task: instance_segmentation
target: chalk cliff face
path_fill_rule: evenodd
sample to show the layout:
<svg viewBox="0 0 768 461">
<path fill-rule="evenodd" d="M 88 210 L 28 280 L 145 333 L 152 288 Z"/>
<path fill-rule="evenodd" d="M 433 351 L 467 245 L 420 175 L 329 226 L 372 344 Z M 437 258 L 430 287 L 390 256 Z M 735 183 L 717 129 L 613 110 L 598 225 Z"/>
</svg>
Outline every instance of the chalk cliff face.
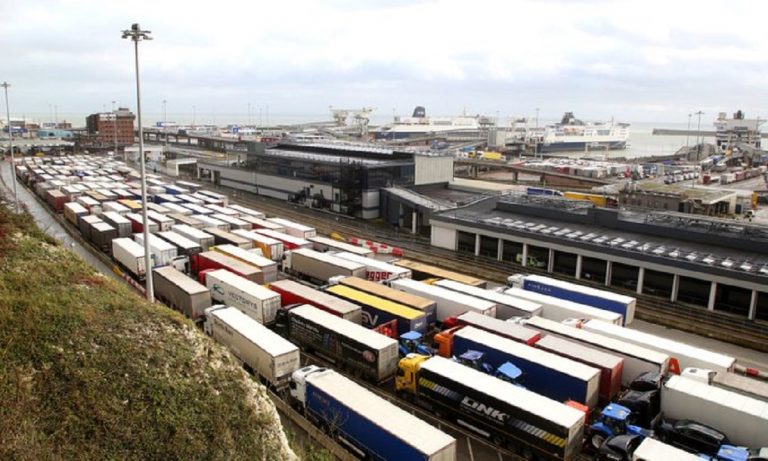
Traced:
<svg viewBox="0 0 768 461">
<path fill-rule="evenodd" d="M 150 305 L 124 286 L 94 271 L 84 261 L 43 234 L 26 214 L 14 215 L 0 202 L 0 435 L 0 459 L 36 460 L 41 459 L 222 459 L 297 460 L 288 443 L 275 409 L 264 388 L 243 371 L 230 354 L 181 315 L 161 305 Z"/>
</svg>

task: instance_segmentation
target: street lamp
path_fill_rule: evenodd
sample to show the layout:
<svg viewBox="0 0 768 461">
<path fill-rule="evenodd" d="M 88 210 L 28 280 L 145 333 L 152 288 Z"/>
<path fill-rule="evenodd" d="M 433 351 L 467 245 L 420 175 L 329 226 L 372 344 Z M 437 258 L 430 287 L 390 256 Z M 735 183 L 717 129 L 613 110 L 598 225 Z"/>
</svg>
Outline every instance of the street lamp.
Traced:
<svg viewBox="0 0 768 461">
<path fill-rule="evenodd" d="M 145 265 L 146 295 L 149 302 L 154 302 L 153 282 L 152 278 L 149 234 L 148 229 L 147 206 L 148 204 L 147 195 L 146 171 L 141 110 L 140 85 L 140 79 L 138 51 L 138 45 L 141 40 L 153 40 L 149 35 L 150 31 L 141 30 L 138 23 L 134 23 L 129 30 L 122 31 L 122 39 L 131 39 L 134 43 L 136 83 L 137 105 L 137 111 L 139 138 L 139 148 L 141 183 L 142 205 L 142 218 L 145 255 Z"/>
<path fill-rule="evenodd" d="M 694 114 L 698 116 L 697 127 L 697 159 L 699 155 L 700 157 L 701 151 L 700 130 L 700 125 L 701 115 L 705 113 L 700 110 Z"/>
<path fill-rule="evenodd" d="M 16 179 L 15 160 L 12 139 L 12 133 L 13 131 L 10 117 L 10 113 L 8 95 L 8 89 L 11 85 L 4 81 L 1 85 L 4 89 L 5 97 L 8 133 L 9 141 L 9 149 L 11 157 L 11 174 L 13 186 L 14 200 L 16 213 L 20 212 L 17 192 Z"/>
<path fill-rule="evenodd" d="M 686 132 L 686 150 L 689 150 L 689 143 L 690 127 L 692 114 L 689 113 L 688 116 L 688 124 Z"/>
</svg>

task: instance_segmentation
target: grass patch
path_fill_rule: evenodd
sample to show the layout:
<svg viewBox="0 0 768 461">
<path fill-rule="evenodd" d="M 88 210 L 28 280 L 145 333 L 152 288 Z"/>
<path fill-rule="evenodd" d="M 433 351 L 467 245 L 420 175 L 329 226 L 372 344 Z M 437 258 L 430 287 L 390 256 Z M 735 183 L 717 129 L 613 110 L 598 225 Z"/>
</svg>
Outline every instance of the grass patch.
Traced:
<svg viewBox="0 0 768 461">
<path fill-rule="evenodd" d="M 201 333 L 183 316 L 160 305 L 149 305 L 126 287 L 93 271 L 84 261 L 42 233 L 27 212 L 17 215 L 0 205 L 0 458 L 21 460 L 76 459 L 286 460 L 294 458 L 275 411 L 263 388 L 247 375 L 222 347 Z"/>
</svg>

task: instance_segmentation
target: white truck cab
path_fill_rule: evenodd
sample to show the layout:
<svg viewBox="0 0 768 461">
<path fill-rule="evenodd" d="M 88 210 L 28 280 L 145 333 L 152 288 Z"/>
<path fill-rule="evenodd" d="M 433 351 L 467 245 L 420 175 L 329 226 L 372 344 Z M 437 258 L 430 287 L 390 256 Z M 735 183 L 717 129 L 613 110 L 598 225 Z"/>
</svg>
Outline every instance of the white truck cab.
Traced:
<svg viewBox="0 0 768 461">
<path fill-rule="evenodd" d="M 309 365 L 293 372 L 289 385 L 291 397 L 300 404 L 303 409 L 306 403 L 306 381 L 308 376 L 314 373 L 325 372 L 329 369 L 313 365 Z"/>
</svg>

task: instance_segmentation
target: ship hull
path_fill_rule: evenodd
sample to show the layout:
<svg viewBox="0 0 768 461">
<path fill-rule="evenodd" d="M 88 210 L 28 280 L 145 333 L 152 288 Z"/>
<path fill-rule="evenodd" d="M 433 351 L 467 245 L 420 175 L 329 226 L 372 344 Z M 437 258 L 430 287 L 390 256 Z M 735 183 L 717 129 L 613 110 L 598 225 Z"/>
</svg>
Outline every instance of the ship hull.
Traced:
<svg viewBox="0 0 768 461">
<path fill-rule="evenodd" d="M 538 145 L 538 152 L 546 153 L 561 152 L 572 152 L 608 150 L 624 150 L 627 146 L 627 141 L 620 141 L 590 142 L 564 142 Z"/>
</svg>

